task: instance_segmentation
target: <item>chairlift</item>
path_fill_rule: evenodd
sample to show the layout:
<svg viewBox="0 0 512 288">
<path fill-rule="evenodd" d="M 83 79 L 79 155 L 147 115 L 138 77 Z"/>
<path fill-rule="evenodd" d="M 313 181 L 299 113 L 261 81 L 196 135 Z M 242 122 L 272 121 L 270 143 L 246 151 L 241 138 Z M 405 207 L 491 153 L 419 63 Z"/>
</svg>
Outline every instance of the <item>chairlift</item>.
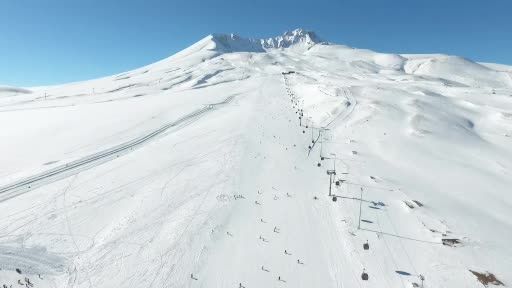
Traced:
<svg viewBox="0 0 512 288">
<path fill-rule="evenodd" d="M 368 274 L 365 272 L 365 269 L 363 269 L 363 272 L 361 276 L 362 280 L 363 280 L 367 281 L 369 278 Z"/>
<path fill-rule="evenodd" d="M 369 250 L 369 244 L 367 240 L 366 243 L 363 244 L 363 249 L 365 250 Z"/>
</svg>

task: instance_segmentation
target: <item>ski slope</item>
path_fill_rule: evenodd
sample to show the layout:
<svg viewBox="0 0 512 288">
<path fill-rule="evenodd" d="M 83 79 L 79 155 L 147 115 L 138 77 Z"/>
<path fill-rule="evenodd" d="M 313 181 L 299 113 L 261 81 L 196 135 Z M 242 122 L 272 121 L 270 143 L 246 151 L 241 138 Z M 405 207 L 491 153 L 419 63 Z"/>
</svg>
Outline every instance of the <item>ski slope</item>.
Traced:
<svg viewBox="0 0 512 288">
<path fill-rule="evenodd" d="M 512 284 L 512 230 L 510 189 L 512 182 L 512 66 L 478 63 L 459 57 L 439 54 L 411 55 L 387 54 L 325 42 L 313 33 L 299 29 L 270 39 L 247 39 L 234 35 L 212 34 L 175 55 L 139 69 L 99 79 L 46 87 L 0 87 L 0 160 L 0 285 L 38 287 L 412 287 L 477 287 Z M 327 172 L 336 170 L 332 184 Z M 361 278 L 363 271 L 368 274 L 368 281 Z"/>
</svg>

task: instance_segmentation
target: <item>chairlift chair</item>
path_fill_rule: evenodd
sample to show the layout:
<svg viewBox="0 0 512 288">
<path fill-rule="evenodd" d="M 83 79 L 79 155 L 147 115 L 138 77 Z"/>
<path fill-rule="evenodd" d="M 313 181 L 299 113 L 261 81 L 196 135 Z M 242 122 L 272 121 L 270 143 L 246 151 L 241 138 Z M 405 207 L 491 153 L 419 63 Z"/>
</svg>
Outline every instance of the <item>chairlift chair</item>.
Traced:
<svg viewBox="0 0 512 288">
<path fill-rule="evenodd" d="M 368 240 L 367 242 L 363 244 L 363 249 L 365 250 L 369 250 L 369 245 Z"/>
<path fill-rule="evenodd" d="M 362 280 L 363 280 L 367 281 L 369 278 L 368 274 L 364 271 L 366 270 L 363 270 L 363 272 L 361 276 Z"/>
</svg>

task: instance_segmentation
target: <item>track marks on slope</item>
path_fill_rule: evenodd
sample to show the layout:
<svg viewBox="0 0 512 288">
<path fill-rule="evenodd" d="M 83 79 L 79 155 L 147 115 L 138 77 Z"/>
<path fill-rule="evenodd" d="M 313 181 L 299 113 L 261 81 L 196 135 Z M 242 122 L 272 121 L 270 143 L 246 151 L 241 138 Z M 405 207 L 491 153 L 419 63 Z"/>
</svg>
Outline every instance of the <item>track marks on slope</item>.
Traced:
<svg viewBox="0 0 512 288">
<path fill-rule="evenodd" d="M 166 124 L 146 135 L 131 140 L 119 145 L 69 163 L 64 164 L 36 175 L 6 185 L 0 188 L 0 201 L 4 201 L 11 198 L 27 192 L 35 188 L 55 181 L 80 172 L 121 156 L 137 148 L 156 137 L 167 132 L 171 128 L 177 127 L 178 128 L 191 123 L 208 112 L 231 102 L 235 95 L 231 95 L 221 102 L 208 105 L 184 116 L 172 122 Z"/>
</svg>

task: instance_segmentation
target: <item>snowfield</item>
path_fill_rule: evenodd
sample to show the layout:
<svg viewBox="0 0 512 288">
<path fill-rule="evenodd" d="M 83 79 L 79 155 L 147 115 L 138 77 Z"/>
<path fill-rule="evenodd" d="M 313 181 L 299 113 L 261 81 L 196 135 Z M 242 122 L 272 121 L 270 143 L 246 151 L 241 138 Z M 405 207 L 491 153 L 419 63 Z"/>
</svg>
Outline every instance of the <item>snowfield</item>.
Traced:
<svg viewBox="0 0 512 288">
<path fill-rule="evenodd" d="M 439 54 L 419 55 L 386 54 L 323 42 L 313 33 L 299 29 L 268 40 L 245 39 L 235 35 L 211 35 L 171 57 L 139 69 L 100 79 L 55 86 L 22 88 L 0 86 L 0 284 L 4 287 L 281 287 L 436 287 L 512 286 L 512 66 L 474 62 L 464 58 Z"/>
</svg>

